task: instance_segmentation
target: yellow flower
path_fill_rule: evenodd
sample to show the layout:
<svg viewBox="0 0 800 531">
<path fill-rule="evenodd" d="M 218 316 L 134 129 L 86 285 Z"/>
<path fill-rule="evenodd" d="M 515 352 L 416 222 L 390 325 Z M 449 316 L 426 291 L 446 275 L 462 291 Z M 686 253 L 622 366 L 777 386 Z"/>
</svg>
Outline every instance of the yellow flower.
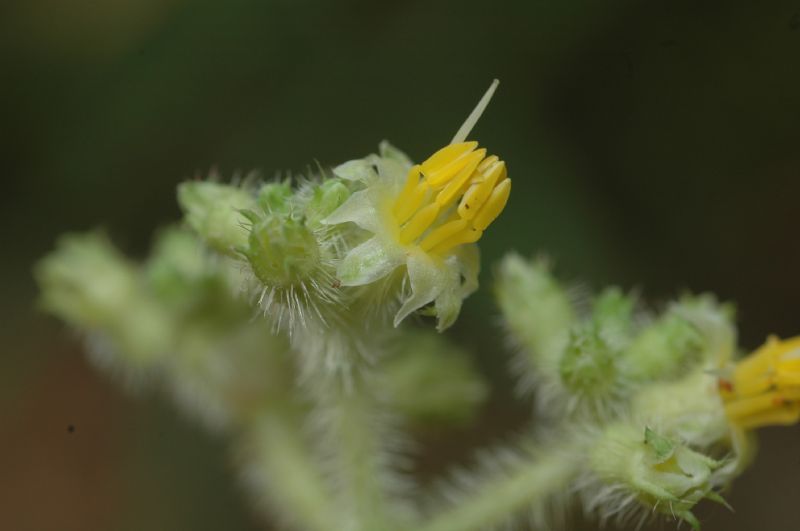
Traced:
<svg viewBox="0 0 800 531">
<path fill-rule="evenodd" d="M 323 221 L 329 225 L 351 222 L 370 233 L 371 237 L 347 253 L 337 269 L 337 276 L 343 285 L 356 286 L 368 284 L 388 275 L 405 264 L 409 287 L 402 296 L 402 305 L 395 318 L 395 326 L 412 312 L 432 302 L 441 330 L 450 326 L 459 313 L 462 299 L 477 288 L 479 260 L 475 243 L 503 210 L 509 197 L 511 185 L 504 162 L 494 155 L 489 156 L 475 141 L 464 141 L 497 87 L 495 81 L 450 144 L 440 149 L 420 164 L 412 164 L 406 156 L 386 143 L 382 143 L 380 154 L 345 163 L 333 171 L 339 178 L 363 183 L 363 189 L 352 194 L 345 203 Z"/>
<path fill-rule="evenodd" d="M 787 425 L 795 423 L 800 419 L 800 336 L 783 341 L 772 335 L 766 343 L 750 355 L 736 364 L 730 378 L 721 378 L 719 384 L 727 415 L 732 422 L 743 429 L 752 429 L 769 425 Z"/>
</svg>

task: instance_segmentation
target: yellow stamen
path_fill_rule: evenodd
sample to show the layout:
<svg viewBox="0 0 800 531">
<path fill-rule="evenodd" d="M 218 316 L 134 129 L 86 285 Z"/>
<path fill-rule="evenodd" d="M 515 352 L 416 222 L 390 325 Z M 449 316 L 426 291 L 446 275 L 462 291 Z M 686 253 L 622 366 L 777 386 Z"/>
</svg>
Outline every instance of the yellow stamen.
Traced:
<svg viewBox="0 0 800 531">
<path fill-rule="evenodd" d="M 441 255 L 462 244 L 473 243 L 479 240 L 482 235 L 482 231 L 469 227 L 457 233 L 431 249 L 431 253 Z"/>
<path fill-rule="evenodd" d="M 409 171 L 407 176 L 405 185 L 398 196 L 393 209 L 393 215 L 399 220 L 401 213 L 405 210 L 404 206 L 409 204 L 411 201 L 415 190 L 419 184 L 421 172 L 421 167 L 418 165 L 414 165 Z"/>
<path fill-rule="evenodd" d="M 800 337 L 783 341 L 771 336 L 765 344 L 735 366 L 731 381 L 724 381 L 722 395 L 728 417 L 740 427 L 750 429 L 773 424 L 790 424 L 800 420 Z"/>
<path fill-rule="evenodd" d="M 458 208 L 458 212 L 460 216 L 466 219 L 473 219 L 477 214 L 479 209 L 488 199 L 492 192 L 496 183 L 504 178 L 506 174 L 505 164 L 502 161 L 490 166 L 486 172 L 478 175 L 480 180 L 476 179 L 464 195 Z"/>
<path fill-rule="evenodd" d="M 468 221 L 463 219 L 456 219 L 456 220 L 448 222 L 435 229 L 422 240 L 420 247 L 425 251 L 429 251 L 437 245 L 455 234 L 465 229 L 468 225 Z"/>
<path fill-rule="evenodd" d="M 427 230 L 436 219 L 440 210 L 440 206 L 434 202 L 420 209 L 402 229 L 399 236 L 400 242 L 405 245 L 409 244 Z"/>
<path fill-rule="evenodd" d="M 511 187 L 511 180 L 507 178 L 495 187 L 487 201 L 481 208 L 473 220 L 473 225 L 480 230 L 485 230 L 499 215 L 504 209 L 510 195 Z"/>
<path fill-rule="evenodd" d="M 765 426 L 774 425 L 791 425 L 800 420 L 800 405 L 795 405 L 790 408 L 775 410 L 770 410 L 747 417 L 738 423 L 741 428 L 746 429 L 754 429 Z"/>
<path fill-rule="evenodd" d="M 420 165 L 413 166 L 409 171 L 405 184 L 392 208 L 393 215 L 400 229 L 399 240 L 402 245 L 418 244 L 423 250 L 432 254 L 443 255 L 459 245 L 477 241 L 485 230 L 504 209 L 510 194 L 511 182 L 507 177 L 506 164 L 496 156 L 486 156 L 486 149 L 477 149 L 477 142 L 464 142 L 443 147 Z M 458 208 L 449 208 L 460 196 Z"/>
<path fill-rule="evenodd" d="M 464 141 L 490 100 L 499 82 L 495 80 L 449 145 L 438 150 L 421 164 L 413 166 L 409 171 L 405 184 L 391 208 L 392 214 L 399 230 L 398 239 L 401 245 L 418 245 L 422 250 L 434 255 L 443 256 L 459 245 L 475 242 L 504 209 L 510 193 L 510 185 L 505 164 L 495 155 L 488 156 L 485 148 L 478 149 L 478 142 Z"/>
<path fill-rule="evenodd" d="M 396 211 L 395 216 L 398 223 L 401 224 L 408 220 L 425 202 L 425 201 L 430 189 L 429 185 L 423 180 L 413 189 L 407 202 L 401 204 L 396 202 L 395 211 Z"/>
<path fill-rule="evenodd" d="M 485 158 L 480 164 L 477 169 L 478 172 L 482 174 L 491 166 L 496 163 L 499 162 L 499 158 L 495 155 L 490 156 Z"/>
<path fill-rule="evenodd" d="M 435 186 L 439 179 L 443 179 L 448 174 L 452 176 L 465 165 L 464 157 L 476 149 L 479 143 L 473 141 L 456 144 L 451 144 L 440 149 L 427 159 L 421 166 L 422 173 L 429 181 L 432 186 Z"/>
<path fill-rule="evenodd" d="M 437 203 L 443 206 L 450 204 L 457 196 L 462 194 L 478 165 L 485 154 L 486 150 L 482 149 L 473 152 L 471 156 L 476 155 L 480 155 L 473 158 L 459 173 L 455 175 L 439 193 L 436 198 Z"/>
</svg>

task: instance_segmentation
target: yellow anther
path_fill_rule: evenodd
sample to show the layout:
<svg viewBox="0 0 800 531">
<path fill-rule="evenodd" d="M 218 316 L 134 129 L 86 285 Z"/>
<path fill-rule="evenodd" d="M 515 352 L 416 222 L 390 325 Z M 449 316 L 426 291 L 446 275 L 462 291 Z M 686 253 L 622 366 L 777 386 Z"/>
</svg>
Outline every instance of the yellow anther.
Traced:
<svg viewBox="0 0 800 531">
<path fill-rule="evenodd" d="M 448 238 L 431 249 L 430 253 L 442 255 L 459 245 L 475 242 L 479 240 L 482 235 L 482 231 L 470 227 L 468 227 Z"/>
<path fill-rule="evenodd" d="M 495 155 L 490 156 L 485 158 L 480 164 L 477 169 L 477 172 L 481 174 L 485 172 L 487 168 L 488 168 L 495 163 L 499 161 L 499 157 Z"/>
<path fill-rule="evenodd" d="M 436 219 L 440 211 L 440 207 L 437 203 L 433 202 L 418 211 L 401 230 L 399 237 L 401 243 L 406 245 L 415 240 L 427 230 Z"/>
<path fill-rule="evenodd" d="M 487 156 L 484 148 L 478 149 L 478 142 L 457 142 L 439 150 L 421 164 L 414 166 L 409 170 L 405 184 L 391 209 L 399 230 L 398 239 L 401 245 L 419 245 L 420 249 L 431 254 L 443 255 L 459 245 L 475 242 L 504 209 L 510 193 L 510 181 L 507 177 L 506 164 L 495 155 Z M 460 203 L 456 209 L 453 204 L 460 198 Z"/>
<path fill-rule="evenodd" d="M 771 336 L 764 345 L 736 365 L 730 382 L 724 382 L 727 389 L 722 395 L 729 418 L 744 428 L 754 428 L 771 424 L 790 424 L 800 420 L 800 337 L 784 341 Z"/>
<path fill-rule="evenodd" d="M 456 159 L 472 151 L 478 146 L 478 142 L 473 141 L 450 144 L 442 148 L 437 151 L 422 163 L 422 172 L 427 175 L 436 171 Z"/>
<path fill-rule="evenodd" d="M 477 214 L 479 209 L 489 198 L 496 183 L 506 178 L 506 170 L 505 163 L 501 161 L 488 168 L 487 171 L 481 174 L 479 180 L 477 180 L 468 188 L 461 201 L 458 208 L 458 212 L 460 216 L 466 219 L 473 219 Z"/>
<path fill-rule="evenodd" d="M 774 378 L 775 384 L 781 387 L 792 386 L 796 386 L 800 387 L 800 367 L 794 363 L 782 364 L 781 370 Z"/>
<path fill-rule="evenodd" d="M 477 229 L 483 231 L 497 218 L 506 206 L 511 190 L 511 180 L 506 178 L 493 189 L 488 199 L 480 209 L 475 217 L 473 221 L 473 226 Z"/>
<path fill-rule="evenodd" d="M 766 426 L 775 425 L 791 425 L 800 420 L 800 405 L 792 405 L 792 406 L 779 409 L 772 409 L 741 418 L 737 423 L 742 429 L 754 429 Z M 729 418 L 733 418 L 728 412 Z"/>
<path fill-rule="evenodd" d="M 466 142 L 466 143 L 450 145 L 443 148 L 437 152 L 422 164 L 422 172 L 431 186 L 435 188 L 443 185 L 451 179 L 465 166 L 472 160 L 469 156 L 473 150 L 477 147 L 477 142 Z"/>
<path fill-rule="evenodd" d="M 437 203 L 444 207 L 452 202 L 457 197 L 462 194 L 464 190 L 468 185 L 470 179 L 478 166 L 486 151 L 484 148 L 476 151 L 469 155 L 471 159 L 446 185 L 439 193 L 436 198 Z"/>
<path fill-rule="evenodd" d="M 421 174 L 421 165 L 413 165 L 410 169 L 407 175 L 406 181 L 404 186 L 397 198 L 393 209 L 393 213 L 397 218 L 402 204 L 407 203 L 411 200 L 413 193 L 419 182 Z"/>
<path fill-rule="evenodd" d="M 467 220 L 457 219 L 456 220 L 445 223 L 433 230 L 424 238 L 420 244 L 420 247 L 425 251 L 429 251 L 436 246 L 450 237 L 463 230 L 468 226 Z"/>
<path fill-rule="evenodd" d="M 395 204 L 394 213 L 397 223 L 401 224 L 407 221 L 425 202 L 430 190 L 430 188 L 423 178 L 413 189 L 407 200 L 403 202 L 397 201 Z"/>
</svg>

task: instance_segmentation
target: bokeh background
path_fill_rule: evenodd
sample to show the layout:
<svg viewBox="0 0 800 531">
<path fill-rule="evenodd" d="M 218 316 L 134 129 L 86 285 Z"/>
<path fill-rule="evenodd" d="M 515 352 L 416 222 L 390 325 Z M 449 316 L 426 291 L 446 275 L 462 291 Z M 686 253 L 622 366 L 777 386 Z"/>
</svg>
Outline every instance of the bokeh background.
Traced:
<svg viewBox="0 0 800 531">
<path fill-rule="evenodd" d="M 222 438 L 209 435 L 185 420 L 158 397 L 127 394 L 86 362 L 79 342 L 60 323 L 37 312 L 31 264 L 50 249 L 59 233 L 103 226 L 123 249 L 136 257 L 145 253 L 154 229 L 179 217 L 174 197 L 176 183 L 216 168 L 226 175 L 258 168 L 264 172 L 301 171 L 316 160 L 325 165 L 364 155 L 386 137 L 418 159 L 446 143 L 494 76 L 503 83 L 474 135 L 508 162 L 515 189 L 507 210 L 483 241 L 485 287 L 491 284 L 491 264 L 508 250 L 552 256 L 562 278 L 596 288 L 610 283 L 638 289 L 656 306 L 684 290 L 711 291 L 738 304 L 742 345 L 755 348 L 769 332 L 786 336 L 800 332 L 800 246 L 798 240 L 800 177 L 800 2 L 629 1 L 591 2 L 545 0 L 484 2 L 267 0 L 4 0 L 0 6 L 0 128 L 2 260 L 0 264 L 0 513 L 2 528 L 16 531 L 191 530 L 268 530 L 242 496 Z M 505 352 L 488 288 L 470 299 L 452 337 L 470 347 L 498 390 L 484 410 L 482 428 L 455 432 L 430 428 L 417 435 L 430 448 L 419 465 L 423 477 L 468 459 L 470 447 L 514 429 L 530 412 L 512 402 Z M 704 504 L 699 512 L 707 530 L 798 530 L 797 501 L 800 495 L 800 427 L 765 430 L 756 465 L 737 482 L 729 497 L 737 513 Z M 572 529 L 595 529 L 595 524 L 577 518 Z"/>
</svg>

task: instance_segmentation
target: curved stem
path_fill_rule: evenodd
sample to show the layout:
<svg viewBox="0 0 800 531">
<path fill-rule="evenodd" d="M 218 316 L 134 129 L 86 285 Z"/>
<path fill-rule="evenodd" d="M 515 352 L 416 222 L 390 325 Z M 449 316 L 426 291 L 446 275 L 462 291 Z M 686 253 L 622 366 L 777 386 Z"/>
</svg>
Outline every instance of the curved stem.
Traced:
<svg viewBox="0 0 800 531">
<path fill-rule="evenodd" d="M 295 524 L 297 528 L 307 531 L 330 531 L 338 515 L 332 502 L 333 497 L 318 469 L 301 430 L 294 417 L 286 412 L 277 412 L 268 416 L 257 426 L 255 436 L 255 466 L 251 469 L 254 481 L 258 483 L 256 491 L 268 497 L 268 502 L 275 512 L 286 520 Z"/>
<path fill-rule="evenodd" d="M 382 439 L 383 431 L 376 416 L 374 400 L 364 385 L 357 385 L 351 390 L 338 390 L 335 403 L 331 403 L 331 434 L 336 445 L 335 458 L 345 517 L 344 529 L 356 531 L 386 531 L 396 527 L 391 516 L 392 512 L 386 491 L 391 481 Z"/>
<path fill-rule="evenodd" d="M 539 452 L 528 461 L 516 466 L 508 474 L 483 481 L 479 490 L 461 499 L 456 506 L 451 507 L 435 515 L 421 525 L 416 527 L 414 531 L 469 531 L 489 528 L 503 525 L 526 508 L 539 504 L 551 495 L 564 491 L 578 470 L 580 460 L 575 455 L 581 449 L 577 443 L 568 443 Z"/>
</svg>

